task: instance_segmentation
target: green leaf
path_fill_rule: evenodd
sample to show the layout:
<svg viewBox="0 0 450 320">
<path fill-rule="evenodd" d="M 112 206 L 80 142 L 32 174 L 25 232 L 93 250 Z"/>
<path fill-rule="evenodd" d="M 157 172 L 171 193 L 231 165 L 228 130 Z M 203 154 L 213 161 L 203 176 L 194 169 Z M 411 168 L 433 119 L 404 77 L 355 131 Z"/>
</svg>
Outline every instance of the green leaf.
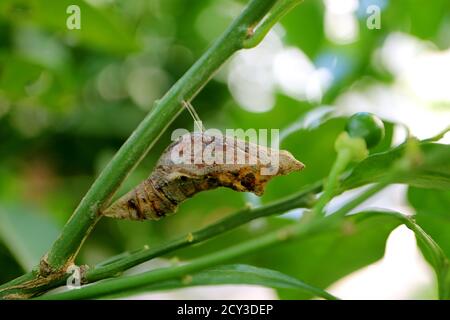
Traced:
<svg viewBox="0 0 450 320">
<path fill-rule="evenodd" d="M 344 218 L 343 223 L 325 231 L 304 237 L 266 249 L 263 253 L 259 253 L 233 262 L 238 263 L 245 263 L 265 268 L 275 269 L 290 276 L 300 279 L 306 283 L 321 288 L 325 288 L 345 276 L 382 258 L 385 250 L 385 243 L 389 235 L 400 223 L 396 216 L 377 212 L 364 212 Z M 211 240 L 201 245 L 178 251 L 179 256 L 183 258 L 189 258 L 203 255 L 258 236 L 287 225 L 299 222 L 281 218 L 272 218 L 256 221 L 254 223 Z M 304 299 L 313 297 L 310 293 L 280 290 L 281 298 L 298 299 Z"/>
<path fill-rule="evenodd" d="M 414 208 L 416 212 L 415 219 L 419 229 L 417 240 L 420 247 L 427 261 L 432 265 L 436 272 L 440 290 L 440 297 L 450 299 L 450 271 L 449 267 L 450 247 L 450 190 L 433 190 L 410 187 L 408 191 L 408 198 L 409 202 Z"/>
<path fill-rule="evenodd" d="M 421 142 L 419 145 L 422 157 L 421 163 L 417 168 L 397 177 L 393 183 L 402 183 L 418 187 L 441 189 L 446 189 L 450 188 L 450 146 L 448 145 L 426 142 Z M 401 159 L 405 152 L 405 144 L 383 153 L 375 154 L 370 156 L 355 167 L 351 173 L 343 182 L 341 187 L 343 191 L 361 186 L 367 184 L 381 181 L 390 173 L 388 169 L 392 167 L 397 160 Z"/>
<path fill-rule="evenodd" d="M 259 285 L 272 288 L 281 289 L 288 289 L 291 291 L 299 291 L 309 295 L 315 296 L 330 300 L 336 300 L 337 298 L 324 290 L 309 285 L 293 277 L 284 274 L 277 271 L 248 265 L 226 265 L 213 268 L 194 274 L 183 279 L 178 279 L 167 281 L 126 292 L 121 292 L 120 296 L 145 292 L 167 290 L 186 287 L 209 285 L 220 285 L 231 284 L 240 285 L 244 284 L 253 285 Z"/>
<path fill-rule="evenodd" d="M 39 263 L 41 257 L 42 257 L 59 234 L 59 228 L 47 217 L 38 213 L 34 210 L 27 207 L 9 207 L 7 208 L 0 208 L 0 240 L 2 241 L 24 270 L 30 270 Z"/>
</svg>

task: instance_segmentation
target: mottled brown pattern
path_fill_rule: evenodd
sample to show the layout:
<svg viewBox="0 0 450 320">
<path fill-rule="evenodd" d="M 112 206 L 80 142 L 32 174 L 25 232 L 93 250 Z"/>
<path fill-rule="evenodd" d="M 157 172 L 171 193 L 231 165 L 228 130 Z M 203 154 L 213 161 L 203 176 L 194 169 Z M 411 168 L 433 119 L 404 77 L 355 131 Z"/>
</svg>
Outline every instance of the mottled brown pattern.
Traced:
<svg viewBox="0 0 450 320">
<path fill-rule="evenodd" d="M 287 151 L 280 151 L 239 141 L 235 138 L 211 136 L 201 133 L 192 133 L 182 137 L 167 148 L 159 160 L 150 177 L 117 201 L 102 213 L 106 216 L 116 218 L 136 220 L 157 220 L 176 211 L 178 204 L 199 192 L 214 189 L 218 187 L 225 187 L 242 192 L 252 192 L 258 195 L 262 195 L 266 184 L 272 177 L 284 175 L 303 169 L 304 165 L 298 161 Z M 256 156 L 257 162 L 252 164 L 241 164 L 235 163 L 225 164 L 215 162 L 208 164 L 204 162 L 198 163 L 174 163 L 172 151 L 177 150 L 179 155 L 190 155 L 190 160 L 196 159 L 212 143 L 222 152 L 232 151 L 235 156 L 239 154 L 248 161 L 251 156 Z M 270 155 L 271 151 L 277 153 L 279 160 L 279 168 L 275 175 L 261 175 L 261 169 L 271 165 L 260 161 L 262 156 Z M 190 148 L 195 143 L 200 143 L 201 148 L 197 150 Z"/>
</svg>

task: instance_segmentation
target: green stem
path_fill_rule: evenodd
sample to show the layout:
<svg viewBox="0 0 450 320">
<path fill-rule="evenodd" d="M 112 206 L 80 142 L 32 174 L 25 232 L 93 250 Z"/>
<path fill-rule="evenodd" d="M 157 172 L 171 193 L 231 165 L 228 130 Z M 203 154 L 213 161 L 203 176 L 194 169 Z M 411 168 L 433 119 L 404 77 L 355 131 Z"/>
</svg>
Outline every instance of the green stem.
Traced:
<svg viewBox="0 0 450 320">
<path fill-rule="evenodd" d="M 72 263 L 84 241 L 91 231 L 101 215 L 101 210 L 107 205 L 109 200 L 129 173 L 139 162 L 182 110 L 182 100 L 189 101 L 193 99 L 197 93 L 210 79 L 221 65 L 235 52 L 244 47 L 244 42 L 248 37 L 249 30 L 260 22 L 278 0 L 252 0 L 240 15 L 227 30 L 165 95 L 160 101 L 156 102 L 152 109 L 97 178 L 63 229 L 61 234 L 41 263 L 41 272 L 43 276 L 64 271 L 67 266 Z"/>
<path fill-rule="evenodd" d="M 220 264 L 224 262 L 268 247 L 278 243 L 302 236 L 309 235 L 322 229 L 331 219 L 312 220 L 309 224 L 302 224 L 298 223 L 269 233 L 265 235 L 205 256 L 195 259 L 188 263 L 183 265 L 173 267 L 163 268 L 135 275 L 118 278 L 83 287 L 76 290 L 67 291 L 62 293 L 42 296 L 37 299 L 87 299 L 94 298 L 113 293 L 131 289 L 186 275 Z"/>
<path fill-rule="evenodd" d="M 436 135 L 430 138 L 423 140 L 425 142 L 435 142 L 441 140 L 449 131 L 450 133 L 450 126 L 449 126 L 442 131 Z"/>
<path fill-rule="evenodd" d="M 334 163 L 325 185 L 324 188 L 324 192 L 322 193 L 313 209 L 313 217 L 319 217 L 324 216 L 324 209 L 328 202 L 332 199 L 336 192 L 338 188 L 340 176 L 347 166 L 351 160 L 352 156 L 351 152 L 347 149 L 341 149 L 338 153 L 337 157 Z"/>
<path fill-rule="evenodd" d="M 127 255 L 122 254 L 116 258 L 111 259 L 106 263 L 101 264 L 94 268 L 88 270 L 83 278 L 83 282 L 88 283 L 119 275 L 125 270 L 156 257 L 209 239 L 236 228 L 256 219 L 276 214 L 280 214 L 295 208 L 307 207 L 311 207 L 314 199 L 313 194 L 320 192 L 322 188 L 322 184 L 315 184 L 289 197 L 270 204 L 255 208 L 241 210 L 207 227 L 169 242 L 156 247 L 140 250 Z M 68 275 L 64 276 L 44 285 L 44 287 L 20 288 L 16 291 L 33 295 L 40 292 L 44 292 L 52 288 L 63 285 Z M 10 282 L 0 287 L 0 297 L 17 293 L 12 285 L 18 283 L 16 278 L 15 283 Z M 31 273 L 27 274 L 27 281 L 34 279 L 33 275 Z"/>
<path fill-rule="evenodd" d="M 280 214 L 295 208 L 310 207 L 312 200 L 312 194 L 320 191 L 322 185 L 315 185 L 288 198 L 267 205 L 252 209 L 245 209 L 237 212 L 209 226 L 154 248 L 144 249 L 117 260 L 105 265 L 89 270 L 85 276 L 85 281 L 92 282 L 109 277 L 118 275 L 123 271 L 151 259 L 197 243 L 199 243 L 241 226 L 253 220 L 275 214 Z"/>
<path fill-rule="evenodd" d="M 2 299 L 4 295 L 10 294 L 11 293 L 15 293 L 15 292 L 14 288 L 17 286 L 21 286 L 22 284 L 33 280 L 37 277 L 38 273 L 38 272 L 34 270 L 30 272 L 29 272 L 10 281 L 1 285 L 0 286 L 0 299 Z"/>
<path fill-rule="evenodd" d="M 343 217 L 344 216 L 359 205 L 361 204 L 383 189 L 390 184 L 388 181 L 384 181 L 386 182 L 381 182 L 373 185 L 364 191 L 353 199 L 346 203 L 346 204 L 336 211 L 332 213 L 332 215 L 337 216 Z"/>
</svg>

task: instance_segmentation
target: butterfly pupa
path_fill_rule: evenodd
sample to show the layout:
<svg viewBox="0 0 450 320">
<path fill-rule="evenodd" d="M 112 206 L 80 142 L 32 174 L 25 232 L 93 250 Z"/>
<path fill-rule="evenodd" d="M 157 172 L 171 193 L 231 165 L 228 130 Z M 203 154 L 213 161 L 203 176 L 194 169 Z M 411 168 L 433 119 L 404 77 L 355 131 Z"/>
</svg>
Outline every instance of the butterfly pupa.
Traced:
<svg viewBox="0 0 450 320">
<path fill-rule="evenodd" d="M 225 187 L 242 192 L 251 192 L 259 196 L 263 194 L 266 183 L 275 176 L 287 175 L 292 172 L 302 170 L 305 166 L 287 151 L 273 149 L 237 139 L 233 137 L 221 136 L 213 136 L 203 133 L 196 132 L 183 135 L 170 145 L 163 153 L 149 177 L 132 190 L 120 198 L 104 211 L 102 215 L 114 218 L 137 220 L 157 220 L 176 211 L 179 204 L 199 192 L 214 189 L 220 187 Z M 273 168 L 274 164 L 271 160 L 277 158 L 277 167 Z"/>
</svg>

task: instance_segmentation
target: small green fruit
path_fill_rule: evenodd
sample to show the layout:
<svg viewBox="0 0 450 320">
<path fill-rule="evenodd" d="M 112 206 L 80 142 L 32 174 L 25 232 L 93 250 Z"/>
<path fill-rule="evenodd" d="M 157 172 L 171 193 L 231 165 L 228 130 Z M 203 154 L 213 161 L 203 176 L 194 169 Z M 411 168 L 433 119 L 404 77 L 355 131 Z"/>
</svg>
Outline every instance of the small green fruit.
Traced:
<svg viewBox="0 0 450 320">
<path fill-rule="evenodd" d="M 360 112 L 351 116 L 347 121 L 346 130 L 351 137 L 359 137 L 364 139 L 368 148 L 372 148 L 381 142 L 385 134 L 385 130 L 383 122 L 376 116 L 374 114 L 366 112 Z"/>
</svg>

